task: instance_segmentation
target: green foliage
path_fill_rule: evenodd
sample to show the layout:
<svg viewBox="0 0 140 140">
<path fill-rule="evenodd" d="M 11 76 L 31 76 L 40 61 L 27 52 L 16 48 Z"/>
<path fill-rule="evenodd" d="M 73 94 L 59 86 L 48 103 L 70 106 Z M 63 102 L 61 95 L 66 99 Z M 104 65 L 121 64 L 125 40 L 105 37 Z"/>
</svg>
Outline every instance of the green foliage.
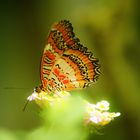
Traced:
<svg viewBox="0 0 140 140">
<path fill-rule="evenodd" d="M 0 133 L 0 140 L 18 140 L 16 136 L 11 132 L 7 130 L 2 129 L 4 130 L 2 130 L 1 128 Z"/>
</svg>

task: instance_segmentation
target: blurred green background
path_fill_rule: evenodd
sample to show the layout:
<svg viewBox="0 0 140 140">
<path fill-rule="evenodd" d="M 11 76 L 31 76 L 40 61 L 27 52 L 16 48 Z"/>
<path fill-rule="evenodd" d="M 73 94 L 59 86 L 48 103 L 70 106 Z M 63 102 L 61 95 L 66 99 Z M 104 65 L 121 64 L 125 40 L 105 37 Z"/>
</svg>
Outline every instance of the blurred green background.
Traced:
<svg viewBox="0 0 140 140">
<path fill-rule="evenodd" d="M 25 112 L 21 112 L 27 96 L 29 96 L 32 92 L 34 87 L 40 85 L 40 61 L 49 30 L 53 23 L 65 19 L 69 20 L 72 22 L 76 36 L 80 39 L 82 44 L 86 46 L 92 50 L 97 58 L 99 58 L 101 66 L 101 75 L 97 83 L 93 86 L 81 91 L 83 96 L 91 102 L 95 102 L 104 99 L 108 100 L 111 103 L 112 111 L 117 111 L 121 112 L 121 116 L 103 129 L 103 135 L 90 135 L 87 139 L 94 139 L 98 140 L 102 139 L 125 140 L 140 139 L 140 75 L 139 73 L 140 69 L 140 12 L 139 8 L 140 4 L 139 0 L 90 0 L 19 0 L 1 0 L 0 3 L 0 135 L 9 134 L 10 136 L 6 139 L 12 139 L 14 134 L 20 132 L 19 134 L 23 139 L 24 133 L 30 132 L 42 125 L 37 111 L 37 107 L 34 103 L 30 103 Z"/>
</svg>

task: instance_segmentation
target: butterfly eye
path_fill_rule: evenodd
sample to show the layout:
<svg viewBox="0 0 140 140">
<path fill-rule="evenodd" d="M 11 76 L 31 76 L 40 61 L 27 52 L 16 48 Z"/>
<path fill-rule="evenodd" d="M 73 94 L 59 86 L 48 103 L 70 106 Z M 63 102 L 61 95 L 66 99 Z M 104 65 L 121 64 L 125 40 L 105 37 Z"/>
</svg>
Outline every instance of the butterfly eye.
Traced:
<svg viewBox="0 0 140 140">
<path fill-rule="evenodd" d="M 35 91 L 38 93 L 40 93 L 42 89 L 41 90 L 41 86 L 37 87 L 35 87 Z"/>
</svg>

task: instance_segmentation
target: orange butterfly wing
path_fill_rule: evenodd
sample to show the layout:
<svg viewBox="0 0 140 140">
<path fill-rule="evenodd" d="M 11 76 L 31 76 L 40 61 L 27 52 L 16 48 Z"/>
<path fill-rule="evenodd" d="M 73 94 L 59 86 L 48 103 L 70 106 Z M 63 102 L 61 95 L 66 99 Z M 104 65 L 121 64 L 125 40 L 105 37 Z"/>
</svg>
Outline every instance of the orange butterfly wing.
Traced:
<svg viewBox="0 0 140 140">
<path fill-rule="evenodd" d="M 41 77 L 42 85 L 44 90 L 49 92 L 62 91 L 67 91 L 72 90 L 78 88 L 83 88 L 96 81 L 99 75 L 99 66 L 98 61 L 88 49 L 82 45 L 80 43 L 79 39 L 75 37 L 72 26 L 70 22 L 65 20 L 63 20 L 58 23 L 54 25 L 49 35 L 47 44 L 45 47 L 42 58 L 41 67 Z"/>
</svg>

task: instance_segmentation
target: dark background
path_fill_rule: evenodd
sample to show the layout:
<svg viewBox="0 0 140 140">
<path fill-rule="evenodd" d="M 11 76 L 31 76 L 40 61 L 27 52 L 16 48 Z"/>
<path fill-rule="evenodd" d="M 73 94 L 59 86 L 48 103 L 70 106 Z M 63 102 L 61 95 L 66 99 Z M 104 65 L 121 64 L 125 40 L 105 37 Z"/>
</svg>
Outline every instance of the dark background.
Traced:
<svg viewBox="0 0 140 140">
<path fill-rule="evenodd" d="M 140 85 L 139 87 L 140 79 L 140 43 L 139 39 L 140 33 L 140 14 L 139 7 L 140 3 L 139 0 L 113 0 L 115 1 L 107 0 L 59 0 L 61 1 L 53 0 L 28 0 L 30 1 L 24 0 L 10 0 L 12 1 L 4 0 L 0 2 L 0 129 L 6 129 L 13 132 L 22 131 L 30 131 L 41 125 L 40 124 L 40 119 L 36 112 L 36 106 L 32 103 L 29 104 L 26 112 L 21 112 L 27 97 L 33 92 L 34 87 L 40 85 L 40 61 L 44 46 L 45 46 L 47 37 L 49 30 L 53 23 L 65 19 L 69 20 L 72 22 L 76 36 L 80 38 L 82 44 L 88 47 L 94 52 L 95 56 L 99 58 L 101 66 L 101 75 L 97 83 L 92 87 L 90 87 L 80 92 L 90 101 L 99 101 L 106 98 L 111 104 L 112 110 L 121 112 L 121 116 L 115 120 L 115 121 L 104 128 L 104 135 L 93 136 L 96 140 L 101 139 L 127 140 L 138 139 L 140 130 Z"/>
</svg>

